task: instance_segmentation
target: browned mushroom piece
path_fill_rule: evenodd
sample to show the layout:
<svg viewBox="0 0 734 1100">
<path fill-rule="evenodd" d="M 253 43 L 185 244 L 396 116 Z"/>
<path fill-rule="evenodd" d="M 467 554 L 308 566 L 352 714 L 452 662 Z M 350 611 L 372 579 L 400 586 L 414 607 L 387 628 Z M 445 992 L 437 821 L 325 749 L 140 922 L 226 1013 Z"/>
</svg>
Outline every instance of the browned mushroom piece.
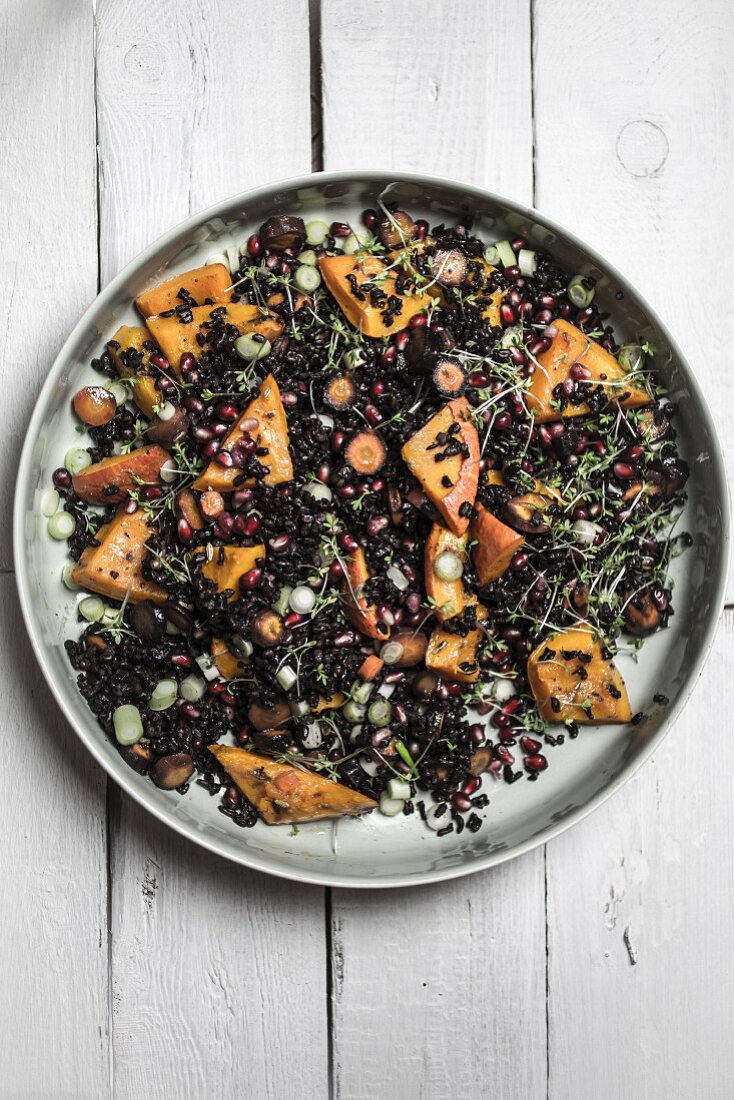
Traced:
<svg viewBox="0 0 734 1100">
<path fill-rule="evenodd" d="M 419 372 L 429 368 L 434 364 L 436 354 L 441 355 L 450 353 L 456 345 L 456 341 L 450 329 L 442 325 L 420 327 L 409 329 L 409 340 L 404 352 L 406 362 L 412 371 Z"/>
<path fill-rule="evenodd" d="M 656 605 L 649 590 L 645 590 L 632 597 L 624 609 L 623 616 L 627 631 L 637 637 L 646 637 L 651 635 L 660 627 L 663 617 L 663 613 Z"/>
<path fill-rule="evenodd" d="M 385 662 L 396 668 L 404 668 L 415 667 L 424 661 L 428 646 L 427 636 L 419 631 L 406 630 L 395 633 L 385 645 L 381 652 L 384 657 Z M 389 655 L 391 659 L 389 661 L 385 651 L 390 651 Z"/>
<path fill-rule="evenodd" d="M 397 248 L 414 237 L 416 228 L 415 223 L 407 213 L 400 209 L 381 219 L 378 226 L 378 236 L 384 246 L 390 248 Z"/>
<path fill-rule="evenodd" d="M 663 441 L 669 434 L 671 427 L 670 420 L 661 409 L 641 411 L 637 426 L 638 434 L 650 443 Z"/>
<path fill-rule="evenodd" d="M 413 681 L 412 686 L 413 694 L 420 699 L 428 699 L 432 697 L 438 688 L 440 682 L 439 678 L 434 672 L 426 670 L 426 671 L 419 673 Z"/>
<path fill-rule="evenodd" d="M 548 531 L 548 527 L 543 518 L 549 507 L 551 502 L 549 498 L 538 493 L 528 493 L 512 498 L 505 507 L 503 517 L 512 527 L 526 534 L 541 534 Z"/>
<path fill-rule="evenodd" d="M 276 701 L 273 705 L 269 707 L 257 702 L 252 702 L 248 709 L 248 718 L 251 725 L 258 731 L 277 729 L 291 718 L 291 711 L 288 702 L 283 698 Z"/>
<path fill-rule="evenodd" d="M 492 759 L 492 750 L 487 746 L 482 746 L 474 751 L 471 756 L 469 770 L 472 775 L 477 777 L 488 770 Z"/>
<path fill-rule="evenodd" d="M 666 460 L 663 464 L 663 471 L 659 482 L 664 496 L 666 500 L 671 498 L 685 486 L 689 476 L 689 469 L 688 465 L 684 460 L 676 458 L 677 459 Z"/>
<path fill-rule="evenodd" d="M 73 398 L 73 407 L 76 414 L 86 425 L 97 427 L 102 426 L 110 422 L 115 416 L 117 409 L 117 402 L 112 393 L 103 387 L 94 385 L 79 390 Z"/>
<path fill-rule="evenodd" d="M 270 218 L 261 226 L 258 234 L 263 248 L 280 251 L 290 248 L 297 249 L 306 241 L 306 230 L 303 220 L 298 217 L 283 215 Z"/>
<path fill-rule="evenodd" d="M 281 641 L 284 631 L 284 622 L 280 615 L 269 609 L 264 609 L 256 614 L 251 625 L 251 636 L 253 643 L 263 648 L 269 648 L 275 646 Z"/>
<path fill-rule="evenodd" d="M 150 749 L 138 743 L 120 749 L 120 754 L 127 764 L 140 775 L 147 775 L 152 759 L 152 753 Z"/>
<path fill-rule="evenodd" d="M 151 777 L 156 785 L 162 790 L 174 790 L 188 782 L 195 770 L 193 759 L 188 753 L 181 752 L 168 755 L 155 761 L 150 771 Z"/>
<path fill-rule="evenodd" d="M 252 734 L 252 742 L 259 750 L 278 754 L 285 753 L 292 747 L 293 743 L 291 735 L 288 731 L 281 729 L 270 729 L 266 730 L 254 730 Z"/>
<path fill-rule="evenodd" d="M 467 259 L 459 249 L 438 249 L 431 261 L 431 273 L 438 284 L 446 288 L 459 287 L 464 281 L 467 274 Z"/>
<path fill-rule="evenodd" d="M 407 501 L 414 507 L 420 511 L 429 519 L 433 522 L 441 522 L 439 514 L 437 510 L 425 494 L 421 489 L 416 488 L 409 491 L 406 497 Z"/>
<path fill-rule="evenodd" d="M 189 418 L 182 408 L 177 408 L 174 414 L 167 420 L 156 418 L 148 428 L 147 435 L 150 440 L 168 449 L 189 430 Z"/>
<path fill-rule="evenodd" d="M 391 519 L 394 526 L 402 526 L 404 522 L 403 503 L 402 496 L 398 487 L 393 484 L 389 484 L 387 488 L 388 498 L 388 503 Z"/>
<path fill-rule="evenodd" d="M 588 604 L 589 592 L 588 585 L 578 579 L 569 586 L 569 599 L 572 606 L 575 610 L 581 613 L 585 612 Z"/>
</svg>

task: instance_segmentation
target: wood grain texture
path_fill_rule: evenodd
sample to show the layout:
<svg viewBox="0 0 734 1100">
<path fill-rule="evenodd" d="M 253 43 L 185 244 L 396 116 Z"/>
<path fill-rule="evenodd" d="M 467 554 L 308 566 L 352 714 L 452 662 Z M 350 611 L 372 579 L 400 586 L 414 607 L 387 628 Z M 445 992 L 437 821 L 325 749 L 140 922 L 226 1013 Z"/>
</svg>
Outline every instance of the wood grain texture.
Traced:
<svg viewBox="0 0 734 1100">
<path fill-rule="evenodd" d="M 734 781 L 725 754 L 730 734 L 719 712 L 734 683 L 734 612 L 726 611 L 715 648 L 687 711 L 641 774 L 587 820 L 547 846 L 549 917 L 550 1100 L 617 1100 L 621 1096 L 643 1100 L 683 1100 L 704 1095 L 714 1100 L 728 1100 L 734 1090 L 734 1050 L 730 1038 L 734 1007 L 734 955 L 731 949 L 731 914 L 734 907 L 734 862 L 730 845 L 734 826 Z"/>
<path fill-rule="evenodd" d="M 389 167 L 450 177 L 486 186 L 531 201 L 532 188 L 529 3 L 508 4 L 498 0 L 428 0 L 417 6 L 407 0 L 323 0 L 321 7 L 323 78 L 324 167 L 328 169 Z"/>
<path fill-rule="evenodd" d="M 2 718 L 2 766 L 0 770 L 0 823 L 4 840 L 0 848 L 0 928 L 1 1013 L 5 1040 L 0 1046 L 0 1096 L 11 1098 L 65 1097 L 96 1100 L 109 1095 L 109 1053 L 106 908 L 107 891 L 104 804 L 105 778 L 64 720 L 38 672 L 23 626 L 12 574 L 0 575 L 0 666 L 4 671 Z"/>
<path fill-rule="evenodd" d="M 205 1100 L 238 1096 L 276 1100 L 297 1095 L 322 1100 L 327 1098 L 326 964 L 324 934 L 323 889 L 298 886 L 241 869 L 182 840 L 126 797 L 116 795 L 112 829 L 114 835 L 112 943 L 115 1097 Z"/>
<path fill-rule="evenodd" d="M 729 1037 L 734 1006 L 734 961 L 729 943 L 734 891 L 734 863 L 731 856 L 732 784 L 729 768 L 718 765 L 726 740 L 719 713 L 734 676 L 734 621 L 727 611 L 712 658 L 686 712 L 650 764 L 606 806 L 547 848 L 549 948 L 549 1096 L 554 1100 L 645 1098 L 729 1097 L 734 1089 L 734 1057 Z M 732 169 L 730 56 L 734 39 L 734 8 L 716 0 L 696 6 L 677 0 L 665 6 L 646 0 L 633 7 L 586 3 L 574 12 L 572 41 L 565 4 L 541 0 L 535 5 L 535 89 L 538 207 L 574 228 L 632 277 L 669 323 L 707 391 L 730 463 L 734 457 L 730 421 L 733 398 L 724 378 L 734 318 L 730 291 L 733 237 L 730 204 Z M 574 141 L 561 139 L 571 127 Z"/>
<path fill-rule="evenodd" d="M 116 1097 L 226 1096 L 246 1094 L 278 1100 L 299 1090 L 320 1100 L 327 1083 L 326 969 L 323 892 L 266 879 L 206 855 L 159 824 L 118 792 L 121 808 L 112 829 L 112 922 L 113 1042 Z M 103 283 L 146 244 L 189 214 L 235 192 L 276 178 L 310 171 L 309 33 L 307 0 L 247 0 L 189 0 L 151 5 L 144 0 L 97 0 L 97 55 L 100 164 L 100 245 Z M 293 1060 L 293 1012 L 304 1059 Z"/>
<path fill-rule="evenodd" d="M 0 348 L 0 389 L 7 435 L 0 459 L 0 509 L 5 517 L 11 513 L 17 462 L 36 395 L 69 331 L 97 291 L 96 227 L 96 173 L 94 141 L 93 21 L 88 0 L 68 0 L 61 17 L 56 0 L 0 0 L 0 148 L 3 152 L 0 179 L 0 235 L 4 258 L 0 270 L 1 331 Z M 12 567 L 11 524 L 5 523 L 0 530 L 0 568 Z M 39 312 L 39 295 L 52 279 L 51 307 Z"/>
<path fill-rule="evenodd" d="M 629 276 L 660 313 L 678 339 L 706 393 L 718 427 L 730 471 L 734 476 L 734 390 L 721 383 L 734 347 L 734 300 L 730 290 L 734 269 L 734 221 L 731 216 L 731 195 L 734 176 L 734 89 L 731 79 L 731 58 L 734 47 L 734 7 L 726 0 L 706 0 L 700 4 L 677 0 L 664 5 L 655 0 L 614 7 L 597 0 L 581 4 L 571 20 L 564 0 L 538 0 L 535 9 L 535 105 L 538 207 L 578 233 Z M 734 572 L 729 579 L 728 602 L 734 602 Z"/>
<path fill-rule="evenodd" d="M 491 1081 L 492 1096 L 530 1100 L 546 1096 L 544 859 L 541 849 L 507 867 L 438 887 L 365 894 L 338 890 L 332 891 L 333 987 L 333 1085 L 336 1098 L 368 1097 L 401 1098 L 474 1095 L 481 1080 Z M 324 168 L 392 167 L 460 178 L 532 202 L 532 163 L 529 6 L 479 2 L 411 4 L 325 0 L 322 5 Z"/>
<path fill-rule="evenodd" d="M 97 67 L 100 170 L 101 263 L 105 282 L 146 245 L 173 225 L 206 206 L 252 186 L 311 170 L 308 0 L 162 0 L 154 5 L 141 0 L 97 0 Z"/>
<path fill-rule="evenodd" d="M 545 934 L 543 852 L 539 852 L 482 875 L 438 886 L 386 892 L 333 891 L 334 1096 L 346 1100 L 359 1096 L 389 1100 L 482 1095 L 480 1081 L 491 1082 L 491 1096 L 500 1100 L 539 1100 L 546 1097 Z"/>
</svg>

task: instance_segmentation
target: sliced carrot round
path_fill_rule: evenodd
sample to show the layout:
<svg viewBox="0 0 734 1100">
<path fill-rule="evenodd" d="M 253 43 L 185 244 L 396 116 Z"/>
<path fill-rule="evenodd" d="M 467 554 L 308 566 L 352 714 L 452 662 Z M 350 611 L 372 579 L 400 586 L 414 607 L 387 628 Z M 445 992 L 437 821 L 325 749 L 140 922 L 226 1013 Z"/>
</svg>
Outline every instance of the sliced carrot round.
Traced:
<svg viewBox="0 0 734 1100">
<path fill-rule="evenodd" d="M 332 408 L 338 411 L 348 408 L 354 401 L 357 393 L 356 386 L 352 378 L 345 374 L 337 374 L 330 379 L 325 388 L 324 395 L 325 402 Z"/>
<path fill-rule="evenodd" d="M 466 377 L 460 364 L 449 358 L 441 357 L 434 368 L 432 376 L 434 385 L 440 394 L 446 398 L 454 398 L 461 394 L 465 385 Z"/>
<path fill-rule="evenodd" d="M 375 432 L 365 431 L 357 434 L 348 445 L 345 452 L 345 457 L 350 466 L 358 473 L 365 474 L 375 474 L 382 468 L 386 458 L 386 447 L 382 440 Z"/>
</svg>

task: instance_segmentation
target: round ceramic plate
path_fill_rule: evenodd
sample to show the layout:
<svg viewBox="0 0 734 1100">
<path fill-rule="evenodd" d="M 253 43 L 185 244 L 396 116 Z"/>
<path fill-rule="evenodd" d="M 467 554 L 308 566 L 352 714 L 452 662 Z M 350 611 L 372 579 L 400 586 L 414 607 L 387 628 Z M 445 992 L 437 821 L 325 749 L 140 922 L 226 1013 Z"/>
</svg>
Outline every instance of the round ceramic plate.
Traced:
<svg viewBox="0 0 734 1100">
<path fill-rule="evenodd" d="M 184 222 L 147 249 L 110 283 L 80 321 L 53 365 L 32 417 L 19 467 L 14 522 L 16 569 L 23 614 L 42 670 L 62 710 L 92 754 L 123 789 L 163 821 L 206 848 L 247 866 L 301 881 L 353 887 L 383 887 L 425 883 L 470 873 L 510 859 L 549 839 L 582 818 L 630 778 L 675 721 L 698 676 L 712 640 L 722 603 L 728 553 L 728 502 L 723 464 L 712 420 L 693 373 L 671 335 L 633 287 L 588 246 L 535 211 L 479 189 L 417 175 L 362 172 L 322 174 L 272 185 L 235 197 Z M 66 546 L 49 538 L 38 500 L 76 434 L 70 398 L 77 389 L 96 379 L 89 363 L 121 323 L 136 323 L 133 297 L 170 274 L 196 266 L 218 251 L 232 256 L 266 217 L 282 212 L 349 222 L 381 197 L 396 201 L 417 217 L 453 223 L 470 211 L 478 234 L 488 240 L 526 236 L 533 248 L 552 252 L 567 271 L 592 275 L 597 281 L 597 298 L 610 313 L 618 336 L 648 340 L 657 351 L 654 363 L 679 411 L 677 425 L 682 453 L 690 464 L 689 501 L 680 527 L 694 534 L 694 546 L 673 562 L 675 614 L 669 628 L 646 642 L 638 665 L 622 657 L 619 663 L 629 689 L 633 711 L 649 715 L 637 726 L 583 728 L 577 740 L 551 752 L 551 766 L 536 783 L 523 782 L 510 786 L 484 778 L 490 801 L 481 831 L 438 837 L 414 817 L 389 819 L 377 814 L 304 826 L 294 836 L 289 826 L 240 829 L 217 811 L 216 802 L 195 784 L 185 796 L 163 791 L 131 770 L 104 734 L 79 693 L 62 643 L 76 632 L 76 598 L 60 582 Z M 664 693 L 671 702 L 665 709 L 651 705 L 654 693 Z"/>
</svg>

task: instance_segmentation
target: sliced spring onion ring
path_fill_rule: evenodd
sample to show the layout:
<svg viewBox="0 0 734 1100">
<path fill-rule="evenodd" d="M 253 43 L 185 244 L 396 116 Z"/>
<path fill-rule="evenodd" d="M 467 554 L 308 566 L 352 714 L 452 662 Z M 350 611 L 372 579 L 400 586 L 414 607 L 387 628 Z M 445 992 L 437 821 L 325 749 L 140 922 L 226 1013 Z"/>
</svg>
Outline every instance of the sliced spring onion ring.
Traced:
<svg viewBox="0 0 734 1100">
<path fill-rule="evenodd" d="M 537 264 L 536 252 L 528 249 L 521 249 L 518 254 L 518 265 L 522 274 L 527 277 L 531 277 L 535 275 Z"/>
<path fill-rule="evenodd" d="M 80 587 L 73 578 L 72 574 L 75 567 L 76 563 L 72 561 L 67 561 L 63 567 L 61 576 L 62 582 L 67 589 L 73 592 L 80 591 Z"/>
<path fill-rule="evenodd" d="M 316 267 L 305 264 L 297 268 L 292 280 L 297 289 L 307 294 L 312 294 L 320 285 L 322 280 L 320 273 Z"/>
<path fill-rule="evenodd" d="M 155 711 L 161 711 L 169 709 L 174 703 L 178 695 L 178 686 L 175 680 L 171 679 L 162 679 L 156 685 L 148 704 L 149 709 Z"/>
<path fill-rule="evenodd" d="M 397 799 L 404 801 L 410 798 L 411 794 L 410 784 L 407 781 L 396 778 L 392 778 L 388 781 L 387 788 L 387 794 L 392 799 Z"/>
<path fill-rule="evenodd" d="M 515 266 L 517 262 L 515 254 L 508 240 L 497 241 L 494 247 L 497 252 L 499 260 L 505 268 Z"/>
<path fill-rule="evenodd" d="M 370 705 L 367 711 L 367 718 L 370 723 L 378 728 L 383 728 L 389 725 L 392 718 L 392 706 L 387 699 L 381 697 L 374 700 Z"/>
<path fill-rule="evenodd" d="M 329 226 L 326 222 L 316 219 L 306 223 L 306 239 L 307 243 L 313 246 L 318 246 L 323 244 L 329 234 Z"/>
<path fill-rule="evenodd" d="M 89 453 L 86 449 L 79 447 L 71 447 L 66 453 L 64 460 L 64 466 L 72 475 L 76 475 L 92 464 L 92 459 Z"/>
<path fill-rule="evenodd" d="M 451 582 L 459 580 L 463 573 L 463 564 L 459 556 L 451 550 L 444 550 L 436 557 L 433 568 L 436 575 L 443 581 Z"/>
<path fill-rule="evenodd" d="M 102 620 L 105 614 L 106 608 L 102 600 L 96 596 L 88 596 L 81 600 L 78 605 L 78 610 L 81 616 L 89 622 L 98 622 Z"/>
<path fill-rule="evenodd" d="M 69 513 L 64 511 L 60 511 L 49 517 L 47 526 L 49 535 L 56 540 L 63 541 L 68 539 L 74 534 L 76 527 L 76 523 L 74 517 Z"/>
<path fill-rule="evenodd" d="M 567 288 L 567 295 L 572 304 L 580 308 L 585 308 L 592 302 L 595 292 L 593 287 L 589 288 L 586 284 L 586 276 L 579 275 L 575 275 L 570 281 Z"/>
<path fill-rule="evenodd" d="M 182 680 L 179 688 L 181 696 L 185 701 L 194 703 L 200 700 L 206 692 L 206 681 L 203 679 L 192 674 Z"/>
<path fill-rule="evenodd" d="M 41 496 L 40 505 L 41 511 L 44 517 L 49 518 L 53 516 L 59 509 L 60 499 L 59 493 L 54 489 L 48 489 Z"/>
<path fill-rule="evenodd" d="M 125 703 L 114 710 L 112 718 L 116 741 L 123 746 L 129 746 L 138 742 L 142 737 L 144 732 L 142 720 L 139 709 L 134 705 Z"/>
<path fill-rule="evenodd" d="M 641 346 L 636 344 L 625 344 L 620 349 L 618 356 L 618 361 L 623 368 L 629 372 L 636 371 L 643 367 L 645 359 L 645 354 Z"/>
<path fill-rule="evenodd" d="M 382 793 L 379 802 L 379 809 L 382 814 L 389 817 L 396 816 L 402 812 L 404 807 L 404 800 L 400 799 L 394 799 Z"/>
</svg>

